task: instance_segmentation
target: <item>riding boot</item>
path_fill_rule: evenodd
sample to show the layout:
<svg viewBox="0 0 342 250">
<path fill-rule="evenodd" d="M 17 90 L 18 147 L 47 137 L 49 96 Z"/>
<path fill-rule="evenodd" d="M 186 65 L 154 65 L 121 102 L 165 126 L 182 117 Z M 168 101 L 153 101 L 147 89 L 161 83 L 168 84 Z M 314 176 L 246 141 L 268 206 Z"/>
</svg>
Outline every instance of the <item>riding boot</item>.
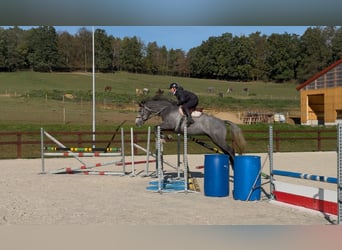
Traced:
<svg viewBox="0 0 342 250">
<path fill-rule="evenodd" d="M 187 117 L 187 127 L 188 127 L 195 122 L 194 121 L 192 118 L 190 113 L 188 109 L 184 109 L 186 117 Z"/>
</svg>

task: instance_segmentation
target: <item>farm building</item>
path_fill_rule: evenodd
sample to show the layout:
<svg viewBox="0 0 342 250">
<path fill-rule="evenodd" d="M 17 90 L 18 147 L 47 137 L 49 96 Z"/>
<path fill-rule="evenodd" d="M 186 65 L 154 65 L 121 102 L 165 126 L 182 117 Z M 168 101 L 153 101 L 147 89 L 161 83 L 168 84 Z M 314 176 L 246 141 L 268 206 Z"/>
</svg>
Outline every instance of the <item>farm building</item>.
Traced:
<svg viewBox="0 0 342 250">
<path fill-rule="evenodd" d="M 342 123 L 342 58 L 326 68 L 309 79 L 295 88 L 300 91 L 301 113 L 301 124 L 306 125 L 333 125 L 338 123 Z"/>
</svg>

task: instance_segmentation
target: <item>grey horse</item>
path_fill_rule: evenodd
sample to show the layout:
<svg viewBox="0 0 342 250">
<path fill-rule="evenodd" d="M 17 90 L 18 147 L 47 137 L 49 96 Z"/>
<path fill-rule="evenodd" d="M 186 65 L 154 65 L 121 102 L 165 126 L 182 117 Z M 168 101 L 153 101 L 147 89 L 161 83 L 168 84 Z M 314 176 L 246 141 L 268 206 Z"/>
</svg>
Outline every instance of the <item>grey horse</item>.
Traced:
<svg viewBox="0 0 342 250">
<path fill-rule="evenodd" d="M 213 143 L 221 149 L 223 153 L 229 155 L 229 158 L 233 168 L 234 166 L 235 151 L 239 154 L 243 154 L 246 143 L 241 129 L 235 124 L 229 121 L 225 121 L 204 113 L 203 113 L 198 117 L 193 117 L 195 122 L 187 128 L 188 135 L 205 135 L 209 137 Z M 135 122 L 136 126 L 142 126 L 146 121 L 155 116 L 159 116 L 162 121 L 159 125 L 161 131 L 166 130 L 173 130 L 182 133 L 184 130 L 184 126 L 186 122 L 178 107 L 176 102 L 163 96 L 154 96 L 156 97 L 139 102 L 139 110 Z M 231 138 L 233 143 L 233 147 L 230 147 L 227 143 L 226 139 L 227 135 L 227 125 L 231 126 L 230 127 Z"/>
</svg>

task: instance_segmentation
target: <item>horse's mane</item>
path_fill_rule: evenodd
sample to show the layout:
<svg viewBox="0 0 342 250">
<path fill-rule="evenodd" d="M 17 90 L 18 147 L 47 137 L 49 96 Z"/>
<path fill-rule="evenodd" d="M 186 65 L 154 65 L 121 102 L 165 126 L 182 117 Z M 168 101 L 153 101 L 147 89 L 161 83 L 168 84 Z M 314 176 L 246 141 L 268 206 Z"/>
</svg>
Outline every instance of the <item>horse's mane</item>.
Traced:
<svg viewBox="0 0 342 250">
<path fill-rule="evenodd" d="M 156 95 L 151 98 L 147 98 L 142 101 L 141 103 L 148 104 L 153 102 L 154 104 L 155 105 L 161 107 L 173 106 L 177 106 L 177 101 L 174 100 L 165 96 L 161 95 Z"/>
</svg>

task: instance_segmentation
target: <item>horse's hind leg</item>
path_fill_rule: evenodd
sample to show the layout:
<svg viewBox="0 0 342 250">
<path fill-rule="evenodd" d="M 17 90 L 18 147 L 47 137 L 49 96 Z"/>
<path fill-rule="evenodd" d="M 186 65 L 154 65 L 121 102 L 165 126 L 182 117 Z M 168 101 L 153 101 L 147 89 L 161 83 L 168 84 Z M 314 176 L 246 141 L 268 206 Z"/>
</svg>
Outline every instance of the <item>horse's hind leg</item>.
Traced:
<svg viewBox="0 0 342 250">
<path fill-rule="evenodd" d="M 231 163 L 233 170 L 234 168 L 234 163 L 235 153 L 234 149 L 227 144 L 225 138 L 225 134 L 221 134 L 219 137 L 219 135 L 215 135 L 211 137 L 210 137 L 213 143 L 217 145 L 223 152 L 225 154 L 229 155 L 229 159 Z"/>
<path fill-rule="evenodd" d="M 226 147 L 223 147 L 219 146 L 222 151 L 226 154 L 229 155 L 229 159 L 232 166 L 233 171 L 234 169 L 234 163 L 235 153 L 234 149 L 230 147 L 227 144 Z"/>
</svg>

